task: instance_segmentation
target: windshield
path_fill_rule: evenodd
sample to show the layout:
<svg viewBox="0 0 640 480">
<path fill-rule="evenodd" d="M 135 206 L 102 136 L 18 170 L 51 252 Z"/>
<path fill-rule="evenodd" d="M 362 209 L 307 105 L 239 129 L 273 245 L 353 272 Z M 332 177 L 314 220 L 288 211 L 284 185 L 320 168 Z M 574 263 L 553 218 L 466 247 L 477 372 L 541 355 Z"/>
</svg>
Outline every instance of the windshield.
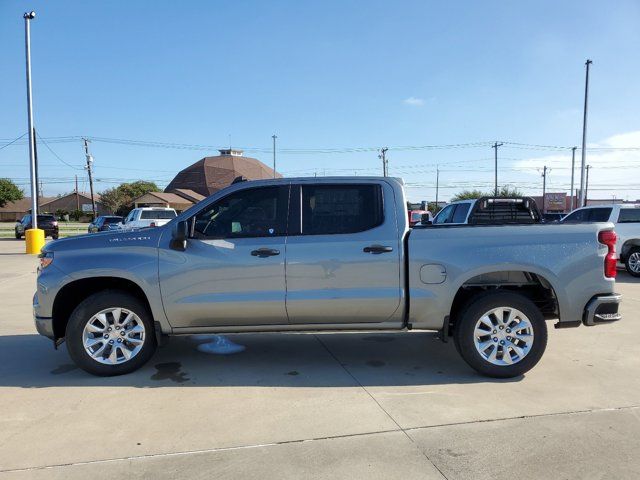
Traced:
<svg viewBox="0 0 640 480">
<path fill-rule="evenodd" d="M 176 212 L 172 210 L 142 210 L 140 219 L 172 219 L 177 216 Z"/>
<path fill-rule="evenodd" d="M 122 217 L 105 217 L 104 220 L 104 224 L 109 224 L 118 223 L 122 222 Z"/>
</svg>

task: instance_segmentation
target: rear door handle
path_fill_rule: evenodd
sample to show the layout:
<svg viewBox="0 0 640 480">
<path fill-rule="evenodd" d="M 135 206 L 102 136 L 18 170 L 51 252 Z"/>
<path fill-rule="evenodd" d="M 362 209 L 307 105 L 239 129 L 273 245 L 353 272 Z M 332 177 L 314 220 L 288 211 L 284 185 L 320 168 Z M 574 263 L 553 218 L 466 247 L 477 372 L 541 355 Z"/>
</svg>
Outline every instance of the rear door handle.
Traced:
<svg viewBox="0 0 640 480">
<path fill-rule="evenodd" d="M 371 245 L 364 248 L 362 252 L 375 254 L 388 253 L 393 251 L 393 248 L 389 246 L 377 245 Z"/>
<path fill-rule="evenodd" d="M 276 249 L 265 248 L 261 248 L 256 250 L 251 251 L 251 256 L 256 256 L 262 258 L 279 255 L 280 251 Z"/>
</svg>

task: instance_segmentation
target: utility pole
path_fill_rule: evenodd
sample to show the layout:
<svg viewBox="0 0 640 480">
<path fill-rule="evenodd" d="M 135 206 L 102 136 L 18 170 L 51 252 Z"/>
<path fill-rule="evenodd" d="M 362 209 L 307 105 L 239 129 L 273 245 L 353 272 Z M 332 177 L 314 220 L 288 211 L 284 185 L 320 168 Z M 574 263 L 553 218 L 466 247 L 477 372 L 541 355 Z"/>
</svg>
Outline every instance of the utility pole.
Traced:
<svg viewBox="0 0 640 480">
<path fill-rule="evenodd" d="M 93 218 L 95 221 L 96 215 L 96 208 L 95 204 L 93 184 L 92 171 L 93 158 L 89 153 L 88 144 L 89 142 L 87 138 L 83 138 L 87 165 L 86 167 L 88 174 L 92 207 Z"/>
<path fill-rule="evenodd" d="M 586 181 L 584 195 L 584 205 L 582 206 L 586 206 L 587 204 L 588 193 L 589 183 L 589 171 L 591 167 L 592 166 L 588 165 L 586 167 Z"/>
<path fill-rule="evenodd" d="M 35 155 L 35 133 L 33 117 L 32 98 L 31 67 L 30 25 L 30 21 L 35 18 L 35 12 L 31 11 L 23 15 L 25 22 L 25 41 L 26 63 L 26 75 L 27 97 L 29 143 L 30 165 L 31 197 L 31 210 L 32 214 L 31 229 L 38 230 L 37 221 L 38 208 L 37 199 L 38 195 L 37 188 L 37 165 Z M 26 249 L 29 250 L 28 244 Z"/>
<path fill-rule="evenodd" d="M 503 144 L 504 143 L 499 143 L 496 141 L 492 147 L 494 150 L 495 167 L 494 192 L 494 196 L 498 197 L 498 147 L 502 146 Z"/>
<path fill-rule="evenodd" d="M 436 191 L 435 200 L 436 210 L 438 206 L 439 188 L 439 168 L 437 165 L 436 176 Z"/>
<path fill-rule="evenodd" d="M 388 150 L 387 146 L 383 148 L 381 148 L 380 152 L 381 152 L 379 156 L 377 157 L 382 160 L 383 172 L 383 176 L 386 177 L 388 176 L 388 165 L 386 157 L 386 153 Z"/>
<path fill-rule="evenodd" d="M 75 184 L 76 202 L 76 210 L 80 210 L 80 205 L 78 187 L 78 179 L 76 174 L 75 177 Z"/>
<path fill-rule="evenodd" d="M 277 137 L 274 133 L 274 135 L 272 135 L 273 143 L 273 178 L 276 178 L 276 141 Z"/>
<path fill-rule="evenodd" d="M 580 197 L 579 206 L 582 207 L 586 205 L 585 184 L 586 147 L 587 129 L 588 96 L 589 80 L 589 74 L 590 66 L 593 62 L 588 59 L 585 64 L 586 68 L 585 87 L 583 119 L 582 149 L 581 152 L 581 169 L 580 192 Z"/>
<path fill-rule="evenodd" d="M 577 147 L 573 146 L 575 147 L 572 147 L 571 180 L 570 201 L 570 211 L 573 211 L 574 207 L 574 184 L 575 162 L 575 154 Z M 565 203 L 565 207 L 566 209 L 566 205 Z"/>
<path fill-rule="evenodd" d="M 546 187 L 547 173 L 548 169 L 546 165 L 543 168 L 543 174 L 542 172 L 543 182 L 543 192 L 542 199 L 543 203 L 542 208 L 542 213 L 545 214 L 546 212 Z"/>
</svg>

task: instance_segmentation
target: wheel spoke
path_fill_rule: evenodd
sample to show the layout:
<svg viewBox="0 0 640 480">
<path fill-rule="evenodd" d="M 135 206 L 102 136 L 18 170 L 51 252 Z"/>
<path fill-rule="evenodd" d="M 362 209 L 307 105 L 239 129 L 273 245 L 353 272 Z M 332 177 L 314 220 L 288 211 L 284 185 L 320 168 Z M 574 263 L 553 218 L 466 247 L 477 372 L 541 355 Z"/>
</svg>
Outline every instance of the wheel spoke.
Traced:
<svg viewBox="0 0 640 480">
<path fill-rule="evenodd" d="M 502 348 L 503 354 L 502 359 L 505 363 L 509 364 L 513 364 L 513 360 L 510 352 L 507 345 L 504 345 Z"/>
<path fill-rule="evenodd" d="M 117 348 L 116 346 L 112 346 L 110 353 L 108 357 L 109 361 L 113 364 L 117 363 Z"/>
<path fill-rule="evenodd" d="M 493 363 L 496 362 L 497 358 L 497 352 L 498 350 L 497 345 L 494 344 L 491 352 L 488 357 L 488 360 Z"/>
<path fill-rule="evenodd" d="M 125 359 L 125 361 L 130 359 L 132 356 L 132 351 L 128 349 L 125 345 L 121 345 L 119 348 L 121 352 Z"/>
<path fill-rule="evenodd" d="M 102 357 L 107 344 L 108 343 L 104 342 L 101 347 L 91 353 L 91 355 L 93 358 L 97 358 Z"/>
<path fill-rule="evenodd" d="M 89 323 L 86 325 L 86 329 L 91 333 L 100 333 L 104 332 L 105 328 L 106 327 L 99 326 L 99 322 L 98 322 L 94 321 Z"/>
<path fill-rule="evenodd" d="M 105 343 L 104 339 L 102 337 L 99 337 L 95 338 L 90 338 L 85 341 L 85 347 L 87 348 L 91 348 L 100 343 Z"/>
<path fill-rule="evenodd" d="M 131 321 L 134 317 L 133 313 L 129 312 L 119 325 L 122 327 L 124 327 L 131 322 Z"/>
<path fill-rule="evenodd" d="M 510 342 L 509 346 L 512 348 L 519 357 L 520 358 L 524 357 L 525 353 L 524 349 L 519 346 L 515 345 L 515 344 Z"/>
<path fill-rule="evenodd" d="M 109 323 L 106 316 L 106 313 L 100 313 L 96 315 L 96 317 L 104 326 L 106 329 L 109 325 Z"/>
<path fill-rule="evenodd" d="M 127 336 L 126 341 L 134 345 L 140 345 L 144 343 L 143 339 L 132 337 Z"/>
<path fill-rule="evenodd" d="M 114 321 L 114 325 L 116 325 L 120 324 L 120 319 L 122 311 L 123 310 L 119 308 L 115 308 L 111 311 Z"/>
<path fill-rule="evenodd" d="M 494 326 L 489 316 L 490 315 L 484 315 L 480 320 L 479 322 L 485 325 L 489 328 L 489 331 L 493 330 Z"/>
</svg>

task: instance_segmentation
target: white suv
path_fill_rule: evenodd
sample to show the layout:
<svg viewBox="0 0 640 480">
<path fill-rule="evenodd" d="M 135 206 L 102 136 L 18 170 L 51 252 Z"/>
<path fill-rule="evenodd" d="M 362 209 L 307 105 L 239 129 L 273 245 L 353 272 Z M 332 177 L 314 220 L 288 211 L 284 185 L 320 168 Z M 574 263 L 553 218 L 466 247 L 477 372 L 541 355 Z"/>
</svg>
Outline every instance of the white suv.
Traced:
<svg viewBox="0 0 640 480">
<path fill-rule="evenodd" d="M 132 209 L 123 221 L 122 228 L 128 230 L 138 229 L 148 227 L 156 227 L 164 225 L 177 216 L 176 210 L 169 208 L 146 207 Z"/>
<path fill-rule="evenodd" d="M 612 204 L 583 207 L 575 210 L 562 219 L 562 223 L 603 222 L 611 222 L 615 224 L 615 231 L 617 235 L 616 251 L 619 255 L 620 262 L 624 263 L 626 269 L 632 276 L 640 277 L 640 204 Z"/>
</svg>

